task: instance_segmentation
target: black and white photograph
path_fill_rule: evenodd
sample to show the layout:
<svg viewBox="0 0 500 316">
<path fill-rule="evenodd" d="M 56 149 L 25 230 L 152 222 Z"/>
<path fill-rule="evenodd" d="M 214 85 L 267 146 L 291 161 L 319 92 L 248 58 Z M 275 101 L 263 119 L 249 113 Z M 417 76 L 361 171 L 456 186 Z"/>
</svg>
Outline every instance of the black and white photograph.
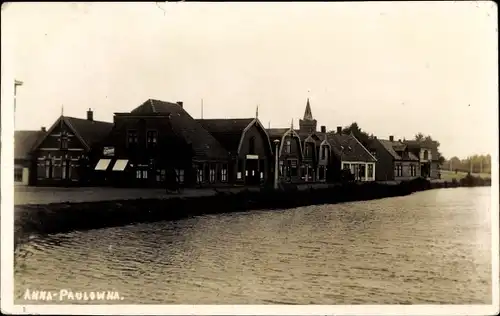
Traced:
<svg viewBox="0 0 500 316">
<path fill-rule="evenodd" d="M 499 313 L 498 60 L 498 4 L 489 1 L 301 2 L 166 2 L 8 2 L 2 4 L 1 198 L 2 314 L 332 315 L 494 315 Z"/>
</svg>

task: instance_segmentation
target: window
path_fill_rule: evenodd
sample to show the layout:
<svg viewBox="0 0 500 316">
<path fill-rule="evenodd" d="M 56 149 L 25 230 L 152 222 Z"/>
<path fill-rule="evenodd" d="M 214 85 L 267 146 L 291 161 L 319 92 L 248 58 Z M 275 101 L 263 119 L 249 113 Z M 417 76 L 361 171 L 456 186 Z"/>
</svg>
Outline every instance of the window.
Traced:
<svg viewBox="0 0 500 316">
<path fill-rule="evenodd" d="M 344 163 L 344 168 L 342 169 L 350 170 L 350 164 L 346 163 Z"/>
<path fill-rule="evenodd" d="M 216 171 L 215 167 L 216 168 L 214 164 L 211 164 L 210 167 L 209 175 L 209 179 L 210 183 L 215 183 L 216 177 Z"/>
<path fill-rule="evenodd" d="M 203 181 L 206 181 L 210 179 L 206 177 L 209 177 L 210 173 L 210 167 L 208 163 L 206 163 L 204 164 Z"/>
<path fill-rule="evenodd" d="M 308 157 L 310 156 L 310 149 L 309 144 L 306 144 L 305 152 L 305 156 Z"/>
<path fill-rule="evenodd" d="M 17 182 L 22 182 L 23 174 L 23 168 L 21 167 L 15 167 L 14 172 L 14 181 Z"/>
<path fill-rule="evenodd" d="M 220 181 L 223 182 L 227 182 L 227 172 L 228 174 L 227 165 L 225 164 L 223 164 L 220 170 Z"/>
<path fill-rule="evenodd" d="M 136 170 L 136 179 L 147 179 L 148 177 L 148 170 Z"/>
<path fill-rule="evenodd" d="M 403 166 L 400 164 L 396 164 L 395 167 L 395 176 L 397 177 L 401 177 L 403 174 Z"/>
<path fill-rule="evenodd" d="M 255 154 L 255 137 L 252 136 L 249 141 L 249 154 Z"/>
<path fill-rule="evenodd" d="M 147 143 L 148 147 L 151 147 L 156 146 L 158 139 L 158 132 L 154 130 L 150 130 L 148 131 L 147 132 Z"/>
<path fill-rule="evenodd" d="M 291 140 L 287 140 L 286 143 L 285 152 L 287 153 L 291 153 Z"/>
<path fill-rule="evenodd" d="M 50 159 L 46 159 L 45 162 L 45 178 L 49 179 L 52 178 L 52 160 Z"/>
<path fill-rule="evenodd" d="M 321 159 L 324 160 L 328 159 L 328 154 L 326 153 L 328 153 L 327 149 L 328 151 L 328 146 L 324 145 L 323 144 L 322 149 Z"/>
<path fill-rule="evenodd" d="M 283 175 L 284 171 L 283 165 L 283 161 L 281 159 L 279 162 L 279 175 Z"/>
<path fill-rule="evenodd" d="M 67 149 L 68 147 L 68 136 L 66 131 L 62 131 L 61 133 L 60 140 L 60 148 L 63 149 Z"/>
<path fill-rule="evenodd" d="M 64 160 L 62 160 L 62 179 L 66 179 L 67 177 L 67 173 L 68 161 Z"/>
<path fill-rule="evenodd" d="M 197 175 L 196 180 L 198 184 L 202 183 L 203 181 L 204 176 L 203 171 L 204 171 L 203 166 L 203 164 L 198 164 L 197 169 Z"/>
<path fill-rule="evenodd" d="M 410 164 L 410 176 L 415 177 L 416 175 L 416 166 L 412 164 L 411 166 Z"/>
<path fill-rule="evenodd" d="M 376 157 L 376 151 L 371 151 L 372 156 L 375 157 Z"/>
<path fill-rule="evenodd" d="M 428 160 L 428 151 L 426 150 L 424 150 L 423 157 L 424 160 Z"/>
<path fill-rule="evenodd" d="M 137 144 L 138 140 L 137 131 L 133 130 L 128 130 L 127 133 L 127 144 L 129 145 L 133 145 Z"/>
<path fill-rule="evenodd" d="M 185 174 L 184 173 L 184 169 L 177 169 L 175 170 L 178 181 L 178 183 L 182 184 L 183 183 L 185 178 L 184 179 Z"/>
<path fill-rule="evenodd" d="M 372 164 L 368 164 L 368 178 L 373 178 L 373 173 L 374 169 L 373 171 L 374 165 Z"/>
</svg>

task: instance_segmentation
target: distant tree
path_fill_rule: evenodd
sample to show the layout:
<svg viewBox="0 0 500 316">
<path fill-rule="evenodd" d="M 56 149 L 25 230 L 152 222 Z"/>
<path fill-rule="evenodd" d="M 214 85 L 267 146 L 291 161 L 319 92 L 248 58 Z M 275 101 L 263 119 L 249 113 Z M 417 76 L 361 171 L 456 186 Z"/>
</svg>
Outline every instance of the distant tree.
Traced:
<svg viewBox="0 0 500 316">
<path fill-rule="evenodd" d="M 353 122 L 352 124 L 348 126 L 343 128 L 342 132 L 345 134 L 349 134 L 352 133 L 360 142 L 360 143 L 364 145 L 362 146 L 369 147 L 370 143 L 370 140 L 374 137 L 373 134 L 370 135 L 364 131 L 358 126 L 357 122 Z"/>
<path fill-rule="evenodd" d="M 415 135 L 415 140 L 420 142 L 424 140 L 424 135 L 421 133 L 419 133 Z"/>
</svg>

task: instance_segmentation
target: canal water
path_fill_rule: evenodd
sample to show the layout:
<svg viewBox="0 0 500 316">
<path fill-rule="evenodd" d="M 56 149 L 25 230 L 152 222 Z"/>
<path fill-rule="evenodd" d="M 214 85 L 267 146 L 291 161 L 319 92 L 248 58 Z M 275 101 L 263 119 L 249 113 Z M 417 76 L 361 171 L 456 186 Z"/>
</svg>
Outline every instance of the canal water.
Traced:
<svg viewBox="0 0 500 316">
<path fill-rule="evenodd" d="M 273 211 L 263 211 L 205 216 L 172 222 L 160 222 L 61 234 L 34 239 L 15 250 L 15 304 L 32 303 L 24 300 L 26 289 L 52 291 L 117 291 L 123 300 L 118 303 L 195 304 L 491 304 L 491 191 L 490 187 L 430 190 L 404 197 L 331 205 L 313 206 Z"/>
</svg>

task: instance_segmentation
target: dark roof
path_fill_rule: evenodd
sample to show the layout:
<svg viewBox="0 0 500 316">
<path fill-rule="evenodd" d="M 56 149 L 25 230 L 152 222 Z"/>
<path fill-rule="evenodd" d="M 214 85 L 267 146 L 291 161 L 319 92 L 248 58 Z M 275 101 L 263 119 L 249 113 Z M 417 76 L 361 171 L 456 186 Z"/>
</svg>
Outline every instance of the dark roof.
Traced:
<svg viewBox="0 0 500 316">
<path fill-rule="evenodd" d="M 347 134 L 329 133 L 327 135 L 327 139 L 330 144 L 335 155 L 339 158 L 344 161 L 365 162 L 376 162 L 376 160 L 371 154 L 353 135 Z"/>
<path fill-rule="evenodd" d="M 324 134 L 323 134 L 316 132 L 306 132 L 299 130 L 294 130 L 299 136 L 302 142 L 304 142 L 310 135 L 315 141 L 316 145 L 320 145 L 321 143 L 324 139 Z M 315 136 L 319 139 L 314 139 L 314 137 Z"/>
<path fill-rule="evenodd" d="M 89 147 L 104 140 L 108 136 L 111 131 L 113 127 L 113 123 L 100 121 L 90 120 L 72 117 L 66 117 L 62 117 L 68 125 L 73 128 L 78 135 L 82 138 Z"/>
<path fill-rule="evenodd" d="M 41 131 L 14 131 L 14 159 L 28 159 L 30 153 L 33 149 L 38 140 L 42 138 L 47 132 Z"/>
<path fill-rule="evenodd" d="M 245 118 L 243 119 L 197 119 L 196 121 L 202 125 L 212 136 L 214 136 L 225 149 L 230 152 L 236 153 L 244 130 L 255 118 Z"/>
<path fill-rule="evenodd" d="M 191 145 L 196 159 L 205 159 L 209 160 L 214 159 L 228 159 L 228 153 L 222 146 L 215 137 L 210 134 L 201 124 L 194 119 L 179 104 L 158 100 L 150 99 L 130 112 L 132 114 L 148 114 L 163 113 L 169 115 L 172 128 L 174 133 L 183 139 L 186 143 Z"/>
<path fill-rule="evenodd" d="M 378 139 L 378 140 L 394 159 L 399 160 L 403 160 L 418 161 L 419 159 L 411 152 L 407 151 L 407 144 L 404 143 L 400 141 L 393 141 L 381 139 Z M 402 152 L 402 155 L 398 154 L 398 152 Z"/>
<path fill-rule="evenodd" d="M 290 130 L 290 128 L 270 128 L 265 130 L 267 131 L 267 132 L 271 140 L 277 139 L 281 140 L 281 139 L 286 132 Z"/>
</svg>

